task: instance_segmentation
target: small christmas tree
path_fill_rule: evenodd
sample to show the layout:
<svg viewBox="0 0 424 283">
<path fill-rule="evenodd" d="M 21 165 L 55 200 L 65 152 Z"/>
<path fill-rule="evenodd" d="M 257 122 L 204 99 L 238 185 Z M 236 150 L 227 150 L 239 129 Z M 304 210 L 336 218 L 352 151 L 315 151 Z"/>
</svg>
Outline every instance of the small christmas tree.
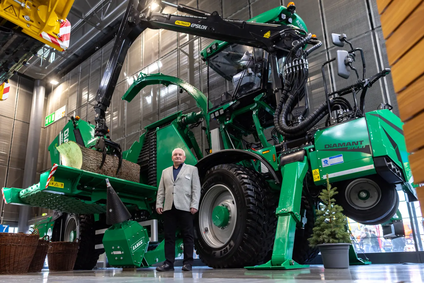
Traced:
<svg viewBox="0 0 424 283">
<path fill-rule="evenodd" d="M 347 228 L 347 221 L 346 216 L 342 213 L 343 209 L 341 206 L 336 204 L 333 196 L 337 194 L 337 188 L 332 188 L 329 182 L 328 174 L 327 177 L 327 188 L 321 191 L 319 196 L 323 203 L 320 204 L 320 208 L 317 212 L 317 217 L 313 231 L 312 237 L 308 239 L 311 246 L 327 243 L 350 243 L 350 237 Z"/>
</svg>

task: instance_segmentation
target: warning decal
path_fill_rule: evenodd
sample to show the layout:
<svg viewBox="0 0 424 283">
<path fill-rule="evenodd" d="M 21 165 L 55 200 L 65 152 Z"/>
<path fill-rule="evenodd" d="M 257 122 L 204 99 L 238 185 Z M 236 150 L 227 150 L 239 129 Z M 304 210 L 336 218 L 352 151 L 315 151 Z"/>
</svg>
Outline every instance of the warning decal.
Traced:
<svg viewBox="0 0 424 283">
<path fill-rule="evenodd" d="M 64 184 L 65 183 L 61 182 L 54 181 L 54 177 L 52 177 L 51 182 L 50 180 L 49 186 L 59 188 L 64 188 Z"/>
<path fill-rule="evenodd" d="M 8 14 L 9 13 L 15 16 L 16 18 L 17 16 L 17 15 L 13 6 L 14 5 L 11 5 L 4 9 L 4 12 L 5 10 Z"/>
<path fill-rule="evenodd" d="M 190 27 L 191 23 L 190 22 L 180 21 L 178 20 L 174 22 L 176 23 L 174 24 L 186 27 Z"/>
<path fill-rule="evenodd" d="M 311 172 L 313 173 L 313 178 L 314 182 L 320 181 L 320 178 L 319 169 L 315 169 Z"/>
</svg>

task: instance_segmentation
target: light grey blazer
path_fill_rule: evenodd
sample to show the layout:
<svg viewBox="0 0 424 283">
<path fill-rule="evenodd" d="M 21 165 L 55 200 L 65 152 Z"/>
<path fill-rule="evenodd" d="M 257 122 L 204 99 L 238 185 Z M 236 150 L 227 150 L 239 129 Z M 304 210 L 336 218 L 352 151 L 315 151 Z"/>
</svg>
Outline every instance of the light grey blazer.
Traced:
<svg viewBox="0 0 424 283">
<path fill-rule="evenodd" d="M 176 209 L 184 211 L 190 211 L 190 208 L 198 209 L 200 198 L 201 187 L 197 167 L 184 163 L 175 181 L 173 177 L 173 166 L 167 168 L 163 170 L 158 189 L 156 204 L 156 208 L 162 208 L 166 211 L 172 209 L 172 204 L 174 203 Z"/>
</svg>

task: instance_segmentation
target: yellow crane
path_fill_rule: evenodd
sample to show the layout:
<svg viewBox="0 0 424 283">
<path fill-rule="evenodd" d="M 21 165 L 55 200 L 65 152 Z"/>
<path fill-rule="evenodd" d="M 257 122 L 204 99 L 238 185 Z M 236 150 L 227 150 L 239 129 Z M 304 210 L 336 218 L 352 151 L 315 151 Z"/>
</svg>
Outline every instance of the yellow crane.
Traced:
<svg viewBox="0 0 424 283">
<path fill-rule="evenodd" d="M 5 100 L 8 96 L 9 88 L 8 79 L 17 71 L 37 52 L 39 48 L 45 44 L 59 51 L 65 51 L 69 46 L 71 25 L 67 18 L 70 10 L 75 0 L 0 0 L 0 100 Z"/>
</svg>

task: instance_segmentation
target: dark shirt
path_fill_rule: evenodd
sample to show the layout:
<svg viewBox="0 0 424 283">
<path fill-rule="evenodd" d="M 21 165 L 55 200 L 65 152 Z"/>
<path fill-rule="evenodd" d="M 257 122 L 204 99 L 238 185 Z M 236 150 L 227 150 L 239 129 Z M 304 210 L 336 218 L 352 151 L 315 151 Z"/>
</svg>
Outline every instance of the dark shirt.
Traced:
<svg viewBox="0 0 424 283">
<path fill-rule="evenodd" d="M 177 169 L 173 166 L 173 173 L 174 181 L 175 181 L 184 163 L 183 163 L 179 165 Z"/>
</svg>

